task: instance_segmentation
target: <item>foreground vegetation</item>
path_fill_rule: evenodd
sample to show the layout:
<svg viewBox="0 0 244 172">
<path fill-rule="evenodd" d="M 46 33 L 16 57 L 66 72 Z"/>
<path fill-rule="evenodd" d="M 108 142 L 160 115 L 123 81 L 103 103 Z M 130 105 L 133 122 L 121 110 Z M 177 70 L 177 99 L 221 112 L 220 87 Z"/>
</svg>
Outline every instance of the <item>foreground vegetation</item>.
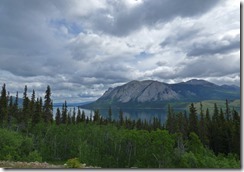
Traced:
<svg viewBox="0 0 244 172">
<path fill-rule="evenodd" d="M 168 117 L 165 125 L 161 125 L 158 119 L 154 118 L 152 123 L 138 119 L 136 122 L 129 119 L 124 119 L 122 110 L 120 110 L 120 116 L 118 121 L 114 121 L 112 117 L 112 109 L 108 110 L 108 119 L 104 118 L 99 114 L 99 110 L 96 110 L 93 117 L 88 117 L 78 109 L 77 114 L 75 109 L 68 112 L 67 107 L 65 102 L 61 110 L 59 108 L 53 120 L 52 107 L 51 90 L 48 85 L 43 104 L 41 98 L 36 99 L 34 89 L 30 100 L 27 95 L 27 87 L 25 87 L 23 98 L 23 104 L 20 109 L 18 102 L 18 93 L 14 102 L 11 96 L 6 94 L 5 84 L 2 89 L 0 100 L 0 117 L 1 121 L 0 138 L 0 160 L 10 161 L 43 162 L 47 162 L 57 164 L 70 164 L 70 167 L 79 167 L 79 163 L 105 168 L 129 168 L 133 167 L 144 168 L 240 168 L 240 117 L 238 113 L 235 109 L 229 109 L 228 100 L 224 110 L 215 104 L 213 114 L 210 114 L 208 110 L 204 111 L 201 104 L 200 112 L 198 112 L 192 103 L 189 108 L 189 113 L 185 112 L 174 113 L 173 107 L 168 106 Z"/>
</svg>

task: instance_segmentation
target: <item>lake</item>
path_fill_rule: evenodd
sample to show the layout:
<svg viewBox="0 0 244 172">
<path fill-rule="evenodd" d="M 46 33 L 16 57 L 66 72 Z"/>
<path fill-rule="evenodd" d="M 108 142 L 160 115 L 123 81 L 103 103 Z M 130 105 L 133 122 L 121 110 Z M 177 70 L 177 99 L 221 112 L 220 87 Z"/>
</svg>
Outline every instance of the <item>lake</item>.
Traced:
<svg viewBox="0 0 244 172">
<path fill-rule="evenodd" d="M 167 116 L 167 109 L 163 108 L 150 108 L 144 109 L 140 108 L 140 109 L 125 108 L 120 110 L 123 110 L 124 120 L 125 118 L 133 120 L 137 120 L 140 118 L 141 120 L 145 120 L 150 123 L 152 122 L 154 117 L 157 117 L 160 121 L 162 125 L 166 120 Z M 112 109 L 112 119 L 118 120 L 119 118 L 119 113 L 120 109 L 118 108 L 114 109 Z M 94 111 L 90 109 L 86 109 L 80 108 L 81 112 L 84 110 L 86 116 L 90 117 L 92 114 L 92 116 L 94 115 Z M 100 110 L 99 108 L 100 115 L 105 118 L 108 118 L 108 110 L 110 109 L 105 109 L 101 108 Z M 180 111 L 184 112 L 183 111 L 186 109 L 180 108 L 176 109 L 174 109 L 175 112 Z M 68 109 L 68 111 L 73 111 L 74 106 L 69 106 Z M 56 114 L 57 107 L 54 107 L 53 110 L 54 117 Z M 77 114 L 78 108 L 79 107 L 75 107 Z M 63 107 L 59 107 L 61 111 L 62 108 Z"/>
</svg>

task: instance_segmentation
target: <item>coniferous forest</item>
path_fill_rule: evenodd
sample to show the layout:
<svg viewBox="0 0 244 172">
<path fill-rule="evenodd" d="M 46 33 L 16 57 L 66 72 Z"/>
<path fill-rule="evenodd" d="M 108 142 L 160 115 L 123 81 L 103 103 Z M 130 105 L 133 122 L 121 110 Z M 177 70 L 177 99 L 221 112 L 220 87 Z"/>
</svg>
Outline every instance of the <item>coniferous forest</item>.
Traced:
<svg viewBox="0 0 244 172">
<path fill-rule="evenodd" d="M 99 110 L 95 110 L 94 116 L 89 117 L 77 107 L 69 111 L 66 100 L 61 108 L 58 108 L 56 114 L 53 114 L 53 102 L 51 96 L 51 87 L 47 86 L 44 98 L 35 96 L 35 90 L 32 91 L 32 95 L 28 95 L 28 89 L 25 85 L 22 96 L 17 93 L 13 96 L 8 93 L 4 84 L 1 91 L 0 104 L 0 161 L 25 161 L 30 162 L 34 161 L 64 164 L 67 160 L 76 158 L 80 162 L 92 166 L 107 168 L 129 168 L 133 167 L 142 168 L 240 168 L 240 115 L 234 108 L 230 108 L 226 99 L 226 107 L 223 109 L 214 104 L 214 110 L 211 114 L 208 109 L 205 112 L 202 105 L 199 113 L 195 108 L 193 103 L 189 106 L 189 110 L 181 112 L 174 112 L 174 107 L 168 106 L 167 122 L 163 124 L 155 117 L 151 123 L 144 120 L 131 120 L 123 116 L 123 110 L 119 110 L 119 120 L 114 120 L 112 109 L 108 109 L 108 118 L 102 117 L 99 112 Z M 22 100 L 22 104 L 19 104 L 19 96 Z"/>
</svg>

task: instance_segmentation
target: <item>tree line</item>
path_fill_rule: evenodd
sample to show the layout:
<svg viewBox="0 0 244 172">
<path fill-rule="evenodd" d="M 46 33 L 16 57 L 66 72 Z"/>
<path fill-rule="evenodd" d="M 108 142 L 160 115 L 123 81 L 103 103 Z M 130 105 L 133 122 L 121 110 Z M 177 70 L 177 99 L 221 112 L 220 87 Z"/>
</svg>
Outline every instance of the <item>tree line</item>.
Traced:
<svg viewBox="0 0 244 172">
<path fill-rule="evenodd" d="M 51 124 L 53 121 L 53 103 L 51 97 L 51 89 L 48 85 L 45 93 L 44 102 L 43 101 L 42 97 L 36 98 L 34 89 L 32 92 L 31 98 L 28 97 L 27 92 L 27 86 L 24 87 L 24 90 L 22 100 L 22 105 L 19 105 L 19 95 L 17 91 L 15 98 L 6 91 L 6 86 L 7 85 L 3 84 L 1 92 L 0 103 L 0 124 L 3 128 L 7 127 L 8 128 L 14 128 L 18 131 L 28 132 L 32 127 L 41 122 L 47 123 Z"/>
<path fill-rule="evenodd" d="M 189 133 L 193 132 L 197 134 L 203 144 L 210 149 L 214 151 L 215 154 L 223 153 L 224 154 L 234 153 L 240 156 L 240 116 L 234 108 L 230 111 L 228 100 L 226 100 L 226 105 L 225 110 L 218 108 L 216 103 L 214 103 L 214 113 L 210 115 L 208 107 L 204 113 L 203 106 L 200 102 L 200 114 L 198 114 L 196 109 L 193 103 L 189 106 L 189 112 L 188 116 L 186 112 L 181 112 L 175 113 L 172 107 L 168 106 L 168 114 L 166 124 L 166 129 L 171 133 L 180 133 L 183 139 L 187 139 L 189 137 Z"/>
<path fill-rule="evenodd" d="M 0 160 L 24 160 L 29 161 L 34 160 L 60 163 L 66 161 L 67 159 L 77 157 L 82 162 L 90 165 L 109 168 L 110 167 L 118 167 L 123 168 L 128 167 L 159 168 L 240 168 L 240 117 L 238 113 L 234 108 L 230 110 L 227 99 L 225 111 L 219 108 L 214 103 L 214 111 L 211 115 L 208 109 L 204 113 L 202 104 L 199 115 L 193 103 L 189 106 L 189 112 L 174 112 L 173 106 L 168 106 L 167 120 L 165 124 L 161 124 L 158 118 L 154 117 L 152 123 L 142 119 L 133 120 L 125 118 L 121 109 L 119 111 L 119 119 L 114 121 L 112 109 L 108 108 L 108 117 L 106 118 L 101 115 L 99 110 L 95 110 L 93 116 L 87 116 L 84 111 L 75 108 L 68 110 L 66 100 L 60 109 L 58 107 L 54 119 L 53 114 L 53 103 L 51 97 L 51 89 L 48 85 L 45 93 L 44 102 L 41 97 L 36 98 L 34 89 L 30 98 L 28 98 L 26 85 L 24 89 L 22 106 L 18 104 L 18 91 L 15 97 L 11 96 L 6 90 L 5 83 L 2 88 L 0 100 L 0 111 L 1 127 L 0 134 L 4 140 L 0 142 Z"/>
</svg>

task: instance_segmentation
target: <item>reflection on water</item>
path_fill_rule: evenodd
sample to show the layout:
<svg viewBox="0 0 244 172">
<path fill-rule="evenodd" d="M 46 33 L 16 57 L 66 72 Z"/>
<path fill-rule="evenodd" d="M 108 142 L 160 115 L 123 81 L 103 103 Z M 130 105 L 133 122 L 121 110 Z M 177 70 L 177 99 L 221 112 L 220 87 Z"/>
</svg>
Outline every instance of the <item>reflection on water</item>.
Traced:
<svg viewBox="0 0 244 172">
<path fill-rule="evenodd" d="M 144 121 L 145 120 L 150 123 L 152 122 L 154 117 L 158 118 L 161 123 L 163 123 L 166 121 L 167 117 L 167 109 L 161 108 L 156 108 L 152 109 L 146 108 L 148 109 L 144 109 L 140 108 L 142 109 L 121 109 L 123 112 L 124 118 L 130 119 L 132 120 L 136 120 L 140 119 Z M 119 118 L 119 113 L 120 109 L 112 109 L 112 118 L 116 120 L 120 119 Z M 108 109 L 99 109 L 100 112 L 102 116 L 107 117 L 108 117 Z M 174 111 L 176 112 L 179 111 L 184 111 L 184 109 L 178 109 Z"/>
<path fill-rule="evenodd" d="M 136 120 L 140 119 L 144 121 L 145 120 L 150 123 L 152 122 L 154 117 L 158 118 L 159 120 L 162 124 L 166 121 L 167 113 L 167 109 L 159 108 L 155 109 L 121 109 L 123 112 L 124 119 L 126 118 L 132 120 Z M 120 109 L 118 108 L 116 109 L 112 109 L 112 119 L 117 120 L 119 119 L 119 113 Z M 94 110 L 80 108 L 81 112 L 84 110 L 86 116 L 90 118 L 90 117 L 94 115 Z M 108 118 L 108 109 L 99 109 L 100 115 L 104 118 Z M 71 116 L 73 114 L 72 112 L 74 108 L 74 107 L 68 107 L 68 112 L 71 112 Z M 174 109 L 175 112 L 180 111 L 184 112 L 183 111 L 186 109 L 180 108 L 178 109 Z M 53 112 L 54 116 L 55 116 L 57 109 L 57 107 L 54 107 Z M 75 108 L 77 114 L 78 109 L 79 108 L 75 107 Z M 61 109 L 63 107 L 59 107 L 61 111 Z"/>
</svg>

